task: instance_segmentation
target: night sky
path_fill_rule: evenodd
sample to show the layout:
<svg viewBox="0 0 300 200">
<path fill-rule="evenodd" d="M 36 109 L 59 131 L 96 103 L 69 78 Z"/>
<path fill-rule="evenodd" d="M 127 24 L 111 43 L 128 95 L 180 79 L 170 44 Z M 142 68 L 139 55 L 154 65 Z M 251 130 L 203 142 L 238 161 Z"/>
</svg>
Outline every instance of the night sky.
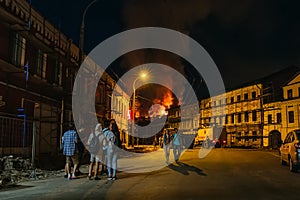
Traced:
<svg viewBox="0 0 300 200">
<path fill-rule="evenodd" d="M 299 66 L 300 58 L 300 1 L 263 0 L 151 0 L 100 0 L 90 8 L 86 16 L 85 51 L 89 52 L 102 41 L 122 31 L 137 27 L 156 26 L 169 28 L 177 30 L 188 35 L 197 41 L 206 49 L 217 65 L 223 77 L 225 86 L 229 88 L 241 83 L 257 79 L 291 65 Z M 50 21 L 58 27 L 78 45 L 79 33 L 83 10 L 90 1 L 84 0 L 32 0 L 32 5 Z M 120 59 L 119 63 L 125 68 L 148 61 L 159 61 L 160 56 L 152 56 L 161 52 L 145 51 L 139 54 L 140 60 L 136 62 L 129 54 Z"/>
</svg>

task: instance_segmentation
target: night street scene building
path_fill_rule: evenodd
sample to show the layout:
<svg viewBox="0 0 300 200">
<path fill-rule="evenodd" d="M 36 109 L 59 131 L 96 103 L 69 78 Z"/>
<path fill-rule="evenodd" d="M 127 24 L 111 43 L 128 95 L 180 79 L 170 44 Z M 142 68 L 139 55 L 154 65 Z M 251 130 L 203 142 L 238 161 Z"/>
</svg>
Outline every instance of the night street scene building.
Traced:
<svg viewBox="0 0 300 200">
<path fill-rule="evenodd" d="M 63 133 L 66 129 L 68 123 L 72 122 L 72 93 L 75 76 L 79 66 L 79 48 L 56 27 L 35 10 L 25 1 L 12 1 L 1 1 L 0 13 L 1 23 L 0 33 L 1 43 L 0 57 L 1 77 L 0 91 L 1 105 L 0 109 L 1 113 L 0 120 L 0 151 L 2 156 L 7 155 L 19 155 L 27 157 L 31 157 L 33 133 L 35 135 L 35 157 L 52 156 L 56 157 L 59 153 L 60 139 Z M 128 115 L 127 111 L 128 99 L 120 87 L 117 86 L 116 90 L 120 95 L 111 92 L 117 83 L 105 72 L 99 81 L 95 97 L 95 101 L 97 116 L 100 122 L 107 118 L 115 118 L 121 129 L 127 130 L 127 121 Z M 123 108 L 121 113 L 110 109 L 112 98 L 114 106 Z M 87 84 L 83 91 L 88 90 L 88 84 L 93 81 L 93 77 L 85 77 Z"/>
<path fill-rule="evenodd" d="M 236 79 L 234 84 L 228 84 L 228 77 L 239 76 L 238 71 L 221 69 L 221 72 L 227 75 L 225 91 L 214 96 L 210 96 L 204 77 L 193 68 L 190 63 L 174 53 L 150 48 L 143 52 L 131 52 L 118 58 L 105 70 L 83 49 L 84 33 L 84 18 L 88 8 L 93 4 L 101 1 L 88 1 L 83 14 L 79 45 L 73 36 L 67 36 L 63 29 L 45 16 L 28 0 L 0 0 L 0 186 L 1 190 L 7 176 L 2 170 L 12 174 L 16 164 L 12 161 L 4 163 L 4 159 L 20 158 L 30 160 L 28 164 L 34 175 L 37 168 L 57 169 L 64 170 L 65 158 L 61 150 L 61 138 L 71 123 L 78 122 L 78 128 L 89 127 L 85 135 L 80 135 L 80 139 L 86 144 L 89 133 L 95 129 L 89 117 L 96 116 L 97 122 L 102 123 L 108 119 L 114 119 L 119 127 L 122 150 L 133 154 L 120 154 L 118 162 L 123 163 L 127 159 L 131 162 L 136 153 L 140 159 L 147 153 L 154 153 L 143 162 L 150 161 L 161 164 L 159 158 L 165 159 L 163 140 L 164 132 L 169 131 L 172 137 L 175 129 L 179 129 L 182 145 L 182 153 L 179 160 L 174 160 L 172 147 L 170 155 L 171 163 L 164 160 L 163 167 L 158 170 L 151 165 L 141 169 L 133 163 L 117 172 L 120 188 L 105 179 L 103 173 L 98 185 L 94 184 L 92 190 L 106 198 L 113 189 L 130 199 L 146 198 L 159 199 L 163 197 L 185 198 L 176 191 L 186 191 L 188 199 L 199 199 L 198 188 L 207 188 L 205 195 L 216 198 L 223 193 L 227 196 L 235 188 L 241 187 L 240 197 L 248 197 L 245 191 L 255 191 L 254 186 L 264 186 L 265 182 L 270 183 L 270 194 L 283 184 L 286 188 L 291 183 L 281 178 L 289 176 L 292 181 L 291 175 L 280 171 L 282 165 L 272 166 L 280 157 L 278 151 L 287 135 L 294 130 L 300 129 L 300 69 L 297 65 L 283 64 L 286 66 L 266 72 L 262 76 L 243 81 Z M 164 61 L 158 62 L 174 69 L 182 75 L 197 93 L 197 102 L 185 105 L 191 94 L 182 85 L 182 97 L 177 97 L 171 89 L 155 83 L 135 85 L 138 81 L 143 82 L 140 74 L 133 78 L 133 84 L 122 80 L 124 74 L 144 62 L 148 64 L 147 72 L 151 74 L 151 65 L 160 59 Z M 49 181 L 52 188 L 63 188 L 59 192 L 68 197 L 64 190 L 79 198 L 87 198 L 83 192 L 89 180 L 82 180 L 86 174 L 82 173 L 79 180 L 69 181 L 61 178 L 62 182 L 57 179 Z M 204 34 L 204 30 L 192 32 L 186 31 L 191 24 L 175 29 L 188 36 L 195 37 L 199 34 Z M 84 151 L 83 166 L 89 163 L 89 152 L 87 147 Z M 85 111 L 88 115 L 74 115 L 74 106 Z M 201 149 L 207 152 L 214 149 L 207 159 L 200 156 Z M 207 20 L 214 25 L 216 19 L 207 13 Z M 73 99 L 78 96 L 86 98 L 85 102 L 77 102 Z M 138 129 L 142 127 L 146 137 L 139 137 Z M 163 191 L 171 191 L 171 195 L 160 194 L 156 189 Z M 94 102 L 95 107 L 86 112 L 86 108 Z M 147 194 L 140 193 L 144 186 L 149 190 Z M 300 142 L 294 146 L 300 153 Z M 133 0 L 128 5 L 141 5 Z M 173 80 L 172 86 L 182 83 Z M 136 62 L 126 62 L 132 58 L 136 58 Z M 79 189 L 75 181 L 83 183 Z M 142 170 L 141 176 L 133 170 Z M 48 198 L 57 198 L 48 192 Z M 84 64 L 83 74 L 78 73 Z M 182 44 L 188 50 L 190 44 Z M 125 6 L 126 13 L 132 10 Z M 238 180 L 230 185 L 231 179 Z M 164 1 L 163 5 L 167 7 L 168 1 Z M 95 87 L 95 94 L 89 96 Z M 151 122 L 157 125 L 147 127 Z M 153 92 L 151 97 L 144 94 Z M 228 60 L 236 61 L 234 56 Z M 222 65 L 220 60 L 216 59 L 218 64 Z M 208 48 L 210 53 L 215 51 Z"/>
<path fill-rule="evenodd" d="M 80 49 L 56 27 L 35 10 L 26 1 L 1 1 L 1 45 L 6 48 L 1 48 L 1 124 L 1 155 L 16 155 L 31 156 L 31 151 L 33 134 L 35 134 L 35 146 L 36 156 L 49 155 L 58 155 L 60 139 L 67 123 L 72 122 L 72 115 L 71 100 L 74 81 L 79 65 Z M 278 148 L 279 140 L 284 138 L 288 132 L 299 126 L 299 110 L 297 106 L 299 99 L 299 92 L 297 78 L 299 71 L 298 67 L 288 67 L 286 69 L 252 82 L 238 86 L 233 89 L 227 89 L 226 94 L 208 98 L 202 97 L 199 102 L 200 108 L 193 104 L 181 110 L 180 105 L 173 105 L 166 107 L 168 115 L 167 122 L 169 128 L 179 127 L 180 123 L 184 134 L 196 136 L 196 141 L 207 132 L 221 131 L 221 139 L 226 147 L 267 147 Z M 131 132 L 130 101 L 129 97 L 110 75 L 105 73 L 98 84 L 95 96 L 96 114 L 100 121 L 109 118 L 115 118 L 120 127 L 125 148 L 132 146 L 130 136 L 125 132 Z M 181 112 L 189 112 L 198 108 L 200 113 L 188 119 L 181 119 Z M 221 113 L 217 116 L 212 116 L 211 109 L 225 106 L 225 113 Z M 88 85 L 94 81 L 92 75 L 85 77 L 87 84 L 83 89 L 83 93 L 89 89 Z M 150 141 L 141 140 L 141 144 L 151 144 L 156 137 L 152 137 Z M 141 120 L 137 110 L 134 117 L 137 123 Z M 121 110 L 111 110 L 111 105 Z M 220 140 L 211 135 L 212 139 Z M 112 93 L 114 87 L 117 92 Z M 158 138 L 162 132 L 158 131 Z"/>
</svg>

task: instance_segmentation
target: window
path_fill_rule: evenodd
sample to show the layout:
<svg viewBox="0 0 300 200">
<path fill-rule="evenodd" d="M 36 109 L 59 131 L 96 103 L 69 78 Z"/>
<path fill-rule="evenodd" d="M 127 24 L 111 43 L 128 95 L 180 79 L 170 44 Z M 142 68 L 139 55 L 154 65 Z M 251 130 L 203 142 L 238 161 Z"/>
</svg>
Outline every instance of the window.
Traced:
<svg viewBox="0 0 300 200">
<path fill-rule="evenodd" d="M 231 114 L 231 123 L 234 123 L 234 114 Z"/>
<path fill-rule="evenodd" d="M 272 114 L 269 114 L 268 117 L 268 124 L 272 124 Z"/>
<path fill-rule="evenodd" d="M 252 121 L 257 121 L 257 113 L 255 109 L 253 112 L 252 110 Z"/>
<path fill-rule="evenodd" d="M 298 87 L 298 97 L 300 97 L 300 87 Z"/>
<path fill-rule="evenodd" d="M 277 119 L 277 123 L 280 124 L 282 122 L 282 118 L 281 113 L 277 113 L 276 115 Z"/>
<path fill-rule="evenodd" d="M 227 114 L 225 117 L 225 124 L 228 124 L 228 120 L 229 116 Z"/>
<path fill-rule="evenodd" d="M 248 122 L 249 120 L 249 113 L 247 112 L 245 112 L 245 122 Z"/>
<path fill-rule="evenodd" d="M 244 100 L 248 100 L 248 93 L 245 93 L 244 96 Z"/>
<path fill-rule="evenodd" d="M 249 136 L 247 130 L 245 133 L 244 131 L 245 141 L 249 141 Z"/>
<path fill-rule="evenodd" d="M 238 113 L 238 123 L 241 123 L 241 113 Z"/>
<path fill-rule="evenodd" d="M 257 141 L 257 132 L 255 131 L 252 132 L 253 140 L 253 141 Z"/>
<path fill-rule="evenodd" d="M 11 62 L 16 66 L 20 67 L 25 65 L 25 55 L 26 43 L 26 39 L 19 34 L 15 32 L 13 40 L 12 55 Z"/>
<path fill-rule="evenodd" d="M 289 123 L 294 123 L 294 111 L 289 111 L 288 114 L 288 119 Z"/>
<path fill-rule="evenodd" d="M 234 103 L 234 97 L 231 97 L 231 103 Z"/>
<path fill-rule="evenodd" d="M 288 99 L 292 99 L 293 97 L 293 93 L 292 89 L 288 89 L 290 90 L 287 90 L 287 95 Z"/>
<path fill-rule="evenodd" d="M 47 54 L 42 52 L 39 48 L 37 55 L 36 68 L 36 75 L 37 75 L 44 79 L 46 78 L 46 72 L 47 58 Z"/>
<path fill-rule="evenodd" d="M 256 99 L 256 92 L 252 92 L 252 99 Z"/>
<path fill-rule="evenodd" d="M 285 139 L 284 142 L 285 143 L 290 143 L 291 141 L 291 137 L 292 133 L 288 133 L 288 134 Z"/>
<path fill-rule="evenodd" d="M 237 135 L 237 141 L 241 141 L 241 132 L 238 132 Z"/>
<path fill-rule="evenodd" d="M 238 102 L 241 101 L 241 96 L 239 95 L 238 94 L 237 99 Z"/>
<path fill-rule="evenodd" d="M 61 86 L 62 82 L 62 75 L 61 77 L 62 71 L 62 62 L 61 62 L 57 60 L 56 59 L 55 65 L 53 77 L 54 83 L 60 86 Z"/>
<path fill-rule="evenodd" d="M 213 117 L 212 119 L 212 123 L 217 124 L 217 117 Z"/>
</svg>

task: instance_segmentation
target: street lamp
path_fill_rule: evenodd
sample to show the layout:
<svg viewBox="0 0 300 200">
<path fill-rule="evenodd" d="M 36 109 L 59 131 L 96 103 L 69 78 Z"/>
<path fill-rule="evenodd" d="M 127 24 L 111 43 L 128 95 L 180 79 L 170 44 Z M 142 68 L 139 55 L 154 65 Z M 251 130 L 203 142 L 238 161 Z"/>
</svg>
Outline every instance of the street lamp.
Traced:
<svg viewBox="0 0 300 200">
<path fill-rule="evenodd" d="M 147 77 L 147 73 L 145 72 L 141 72 L 139 76 L 134 80 L 133 85 L 133 96 L 132 111 L 132 145 L 134 148 L 134 133 L 135 117 L 135 103 L 136 93 L 136 89 L 135 85 L 137 81 L 137 80 L 142 79 L 142 80 L 146 78 Z"/>
<path fill-rule="evenodd" d="M 90 7 L 91 6 L 99 0 L 93 0 L 87 5 L 83 13 L 82 18 L 80 31 L 79 46 L 79 60 L 78 66 L 80 67 L 84 59 L 83 57 L 84 53 L 84 43 L 85 25 L 85 17 L 87 12 Z M 80 84 L 78 84 L 78 94 L 79 96 L 84 95 L 84 90 L 83 86 L 80 86 Z M 78 119 L 80 126 L 82 122 L 81 115 L 81 114 L 79 114 Z M 84 79 L 84 77 L 81 78 Z M 80 82 L 82 82 L 81 80 Z"/>
<path fill-rule="evenodd" d="M 84 42 L 85 26 L 85 16 L 87 12 L 89 7 L 93 4 L 97 2 L 99 0 L 94 0 L 88 4 L 85 9 L 82 16 L 82 19 L 80 31 L 80 40 L 79 45 L 80 51 L 79 64 L 81 64 L 83 60 L 83 55 L 84 49 L 83 51 L 84 46 Z"/>
</svg>

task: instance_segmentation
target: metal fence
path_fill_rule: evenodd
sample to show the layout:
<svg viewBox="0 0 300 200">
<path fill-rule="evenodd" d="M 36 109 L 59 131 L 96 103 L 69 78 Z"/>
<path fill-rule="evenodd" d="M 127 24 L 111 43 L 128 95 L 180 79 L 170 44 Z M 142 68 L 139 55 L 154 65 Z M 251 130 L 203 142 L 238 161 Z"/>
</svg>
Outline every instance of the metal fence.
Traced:
<svg viewBox="0 0 300 200">
<path fill-rule="evenodd" d="M 33 122 L 34 121 L 26 120 L 26 126 L 24 126 L 24 118 L 10 117 L 4 116 L 0 116 L 0 155 L 1 157 L 7 155 L 21 155 L 27 157 L 29 157 L 31 154 L 32 136 L 33 132 Z M 24 132 L 24 128 L 26 129 Z"/>
</svg>

